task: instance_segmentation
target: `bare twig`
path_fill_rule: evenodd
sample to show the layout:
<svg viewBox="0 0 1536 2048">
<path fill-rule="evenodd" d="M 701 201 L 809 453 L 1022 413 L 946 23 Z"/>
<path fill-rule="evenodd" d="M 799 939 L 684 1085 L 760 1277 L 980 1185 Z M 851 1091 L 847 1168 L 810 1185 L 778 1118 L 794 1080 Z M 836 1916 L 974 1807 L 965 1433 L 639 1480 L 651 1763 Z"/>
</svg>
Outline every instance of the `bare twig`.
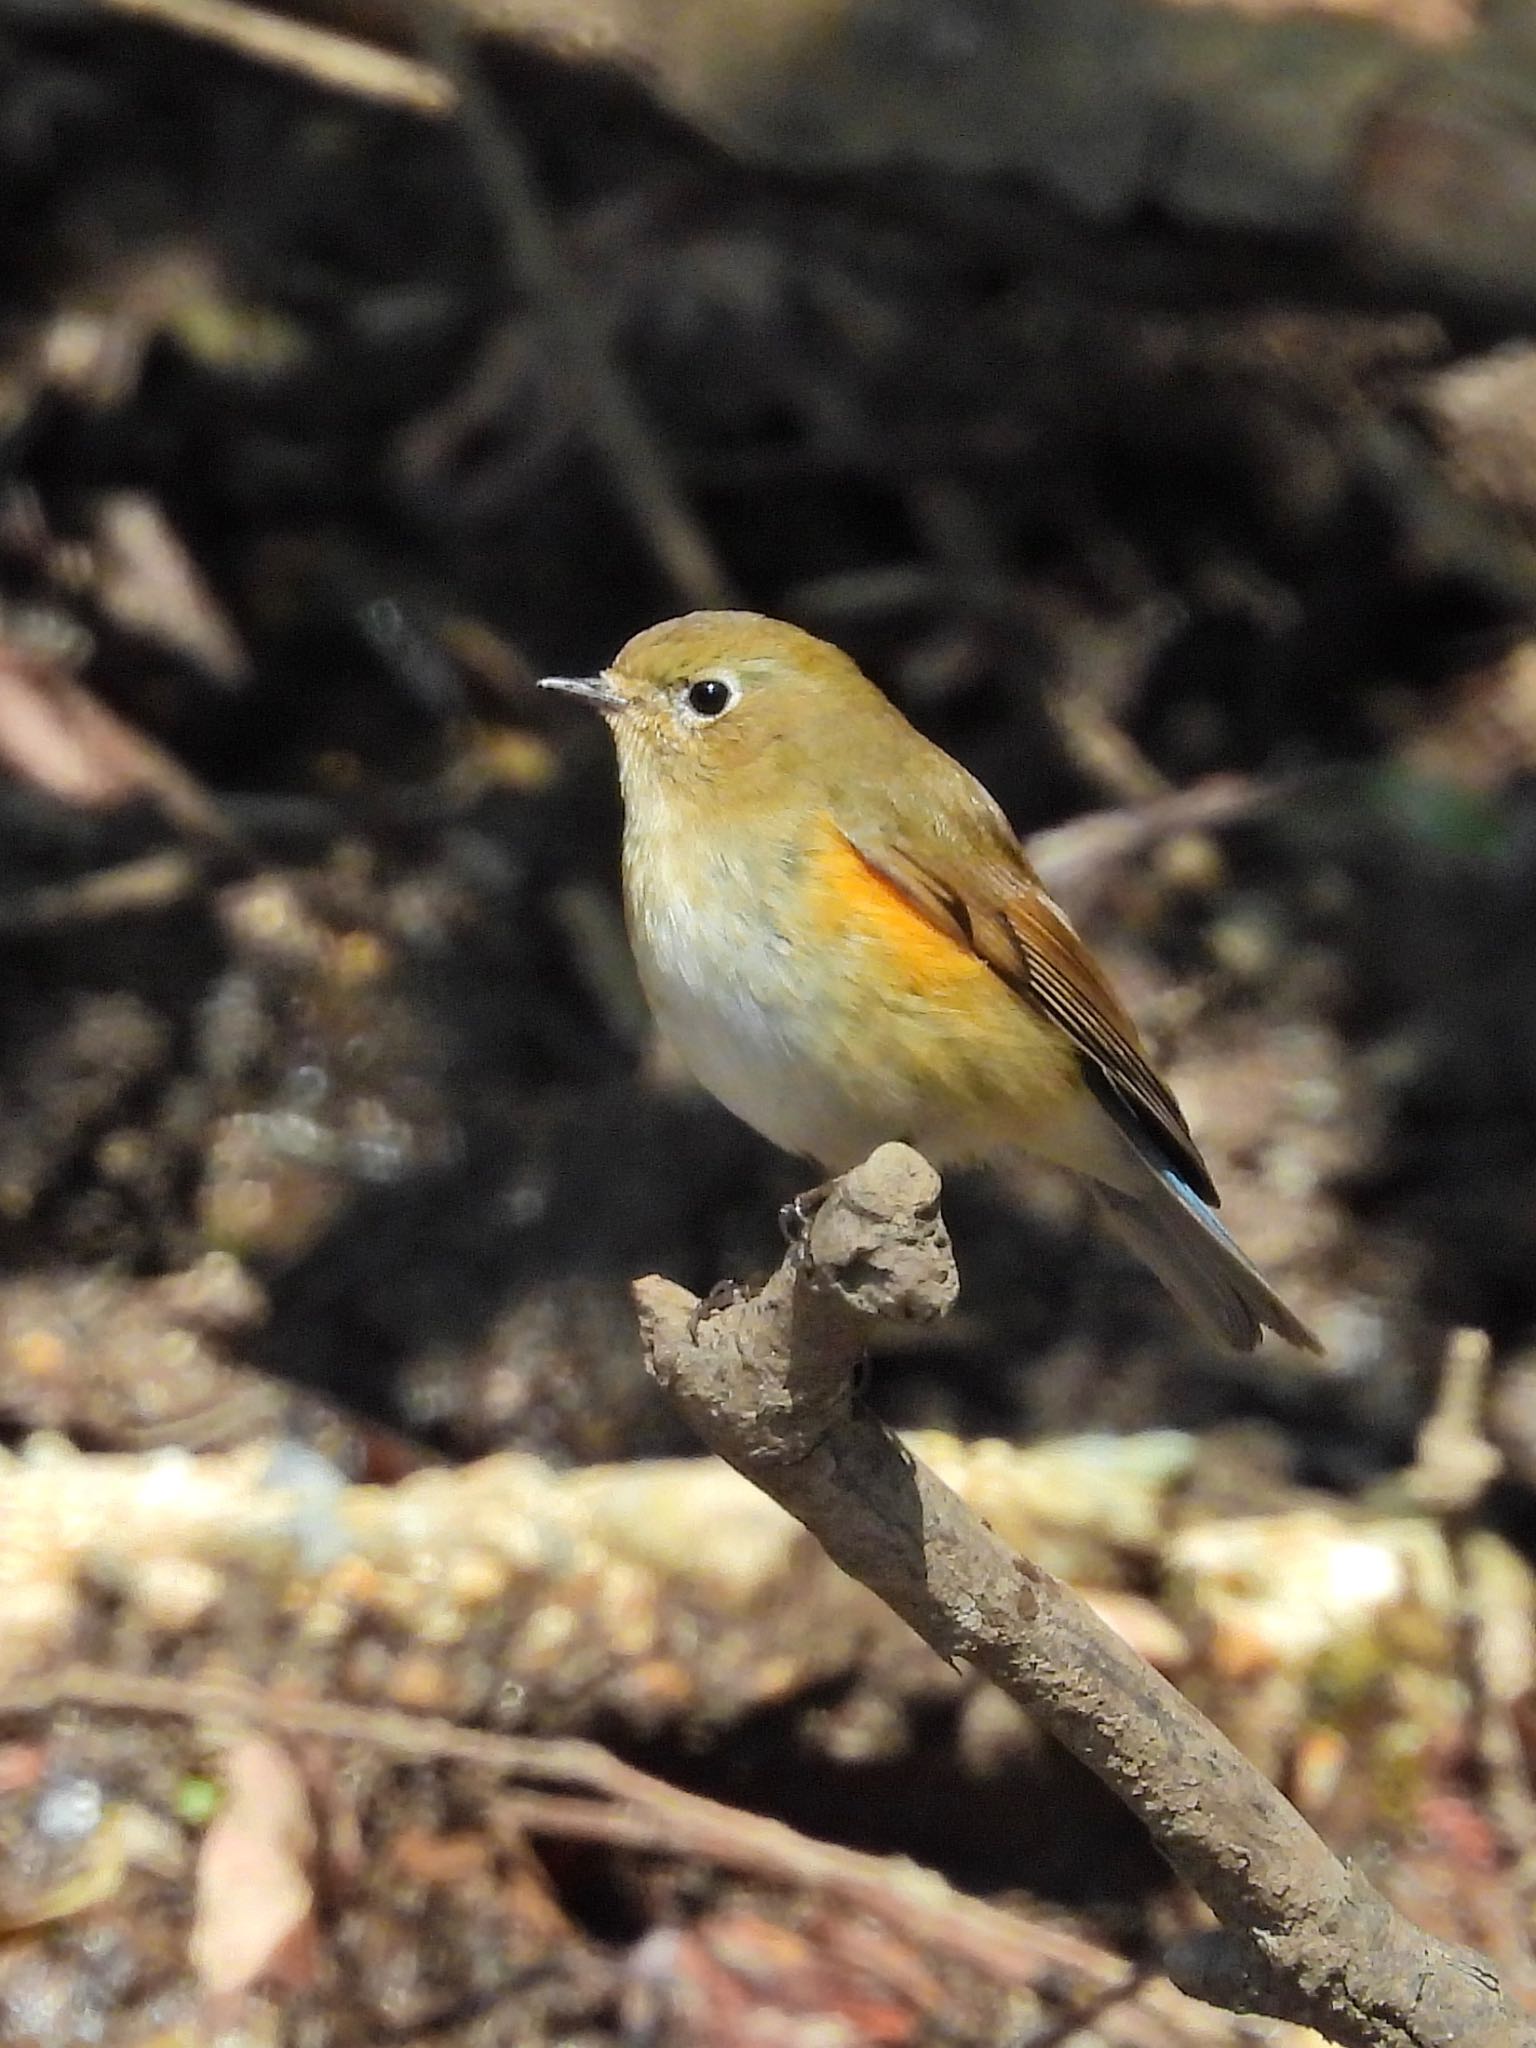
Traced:
<svg viewBox="0 0 1536 2048">
<path fill-rule="evenodd" d="M 1532 2048 L 1536 2030 L 1512 2011 L 1491 1968 L 1470 1952 L 1436 1940 L 1405 1921 L 1359 1872 L 1347 1868 L 1239 1751 L 1055 1578 L 1009 1549 L 857 1400 L 854 1381 L 872 1320 L 921 1321 L 945 1313 L 957 1294 L 956 1274 L 938 1206 L 938 1176 L 909 1148 L 889 1145 L 831 1186 L 800 1241 L 758 1295 L 700 1318 L 688 1291 L 653 1276 L 636 1287 L 649 1365 L 708 1444 L 803 1522 L 840 1566 L 879 1595 L 946 1659 L 967 1658 L 1034 1714 L 1142 1819 L 1160 1850 L 1216 1911 L 1222 1931 L 1186 1945 L 1176 1970 L 1183 1987 L 1226 2007 L 1299 2021 L 1356 2048 Z"/>
<path fill-rule="evenodd" d="M 85 922 L 157 912 L 194 894 L 206 881 L 201 862 L 181 848 L 148 855 L 62 883 L 45 884 L 11 895 L 0 895 L 0 937 Z"/>
<path fill-rule="evenodd" d="M 1484 1803 L 1511 1862 L 1510 1885 L 1528 1906 L 1536 1892 L 1536 1802 L 1515 1709 L 1531 1686 L 1530 1614 L 1510 1598 L 1510 1577 L 1503 1550 L 1474 1520 L 1481 1499 L 1506 1468 L 1504 1454 L 1489 1440 L 1485 1427 L 1494 1349 L 1487 1333 L 1471 1327 L 1452 1331 L 1443 1354 L 1434 1407 L 1418 1432 L 1414 1463 L 1404 1477 L 1410 1498 L 1440 1521 L 1457 1580 L 1459 1656 L 1473 1704 L 1472 1732 L 1483 1781 Z M 1511 1656 L 1511 1629 L 1519 1650 Z"/>
<path fill-rule="evenodd" d="M 1037 624 L 1048 627 L 1057 662 L 1045 694 L 1046 707 L 1069 759 L 1111 802 L 1130 807 L 1158 801 L 1174 793 L 1173 785 L 1140 748 L 1123 722 L 1159 647 L 1169 639 L 1178 618 L 1175 606 L 1150 601 L 1109 621 L 1095 617 L 1084 608 L 1034 593 Z"/>
<path fill-rule="evenodd" d="M 395 1710 L 270 1692 L 241 1681 L 138 1674 L 79 1664 L 0 1689 L 0 1717 L 50 1715 L 67 1704 L 105 1711 L 181 1718 L 214 1727 L 253 1726 L 285 1736 L 359 1744 L 419 1763 L 459 1763 L 546 1790 L 511 1789 L 493 1803 L 492 1820 L 530 1834 L 593 1841 L 650 1854 L 693 1856 L 761 1880 L 829 1893 L 920 1943 L 1007 1984 L 1032 1985 L 1051 1972 L 1065 1977 L 1097 2005 L 1119 2003 L 1118 2035 L 1131 2048 L 1166 2048 L 1166 2043 L 1198 2041 L 1202 2015 L 1163 1979 L 1149 1977 L 1065 1929 L 1034 1923 L 953 1890 L 935 1872 L 806 1837 L 780 1821 L 732 1808 L 650 1776 L 599 1746 L 579 1739 L 504 1734 Z"/>
<path fill-rule="evenodd" d="M 445 116 L 455 105 L 455 92 L 448 80 L 430 66 L 342 34 L 234 0 L 100 0 L 111 11 L 182 31 L 202 40 L 213 41 L 253 59 L 298 74 L 318 86 L 434 117 Z"/>
<path fill-rule="evenodd" d="M 424 46 L 458 92 L 465 138 L 488 203 L 492 206 L 513 284 L 528 293 L 549 328 L 551 341 L 580 398 L 585 429 L 606 464 L 612 482 L 658 562 L 688 606 L 727 606 L 735 602 L 729 579 L 677 485 L 658 442 L 636 406 L 605 345 L 602 315 L 563 253 L 518 134 L 483 84 L 461 29 L 443 9 L 425 9 L 420 16 Z"/>
<path fill-rule="evenodd" d="M 662 1785 L 656 1803 L 601 1804 L 558 1794 L 515 1792 L 497 1804 L 496 1817 L 527 1831 L 663 1854 L 686 1852 L 721 1867 L 827 1894 L 875 1917 L 921 1946 L 976 1967 L 997 1983 L 1033 1984 L 1049 1969 L 1059 1970 L 1098 2001 L 1142 2004 L 1141 2025 L 1121 2023 L 1123 2040 L 1165 2040 L 1170 2025 L 1181 2040 L 1202 2015 L 1161 1977 L 1150 1976 L 1061 1928 L 1025 1921 L 950 1889 L 936 1874 L 801 1835 L 780 1822 L 718 1804 Z"/>
<path fill-rule="evenodd" d="M 1409 1491 L 1418 1505 L 1461 1527 L 1505 1466 L 1503 1455 L 1489 1440 L 1483 1425 L 1492 1355 L 1491 1341 L 1484 1331 L 1464 1327 L 1452 1333 L 1443 1360 L 1434 1408 L 1419 1431 L 1413 1465 L 1406 1476 Z"/>
<path fill-rule="evenodd" d="M 88 555 L 90 578 L 86 590 L 115 624 L 180 655 L 216 687 L 233 693 L 251 681 L 252 661 L 235 628 L 186 545 L 154 498 L 141 491 L 115 490 L 101 494 L 92 508 L 93 543 Z"/>
<path fill-rule="evenodd" d="M 1040 589 L 1026 595 L 1009 575 L 1008 564 L 987 521 L 978 497 L 953 480 L 935 480 L 912 486 L 905 495 L 910 515 L 939 561 L 957 575 L 984 576 L 998 586 L 1005 614 L 1010 610 L 1035 624 L 1050 623 L 1057 657 L 1056 670 L 1042 692 L 1041 703 L 1072 763 L 1112 802 L 1132 807 L 1167 796 L 1173 787 L 1124 729 L 1118 714 L 1132 681 L 1140 678 L 1157 641 L 1169 632 L 1169 608 L 1143 605 L 1138 616 L 1106 624 L 1062 603 L 1047 605 Z"/>
<path fill-rule="evenodd" d="M 236 849 L 239 841 L 215 797 L 169 751 L 132 724 L 60 662 L 0 640 L 0 766 L 24 783 L 81 810 L 108 809 L 138 799 L 149 800 L 169 823 L 200 845 Z"/>
<path fill-rule="evenodd" d="M 1159 798 L 1147 798 L 1129 806 L 1088 812 L 1033 834 L 1028 841 L 1028 855 L 1052 894 L 1075 921 L 1086 922 L 1096 914 L 1107 891 L 1169 840 L 1195 838 L 1210 847 L 1216 876 L 1223 872 L 1213 835 L 1215 830 L 1239 819 L 1269 810 L 1285 799 L 1284 783 L 1258 784 L 1236 775 L 1216 775 Z"/>
</svg>

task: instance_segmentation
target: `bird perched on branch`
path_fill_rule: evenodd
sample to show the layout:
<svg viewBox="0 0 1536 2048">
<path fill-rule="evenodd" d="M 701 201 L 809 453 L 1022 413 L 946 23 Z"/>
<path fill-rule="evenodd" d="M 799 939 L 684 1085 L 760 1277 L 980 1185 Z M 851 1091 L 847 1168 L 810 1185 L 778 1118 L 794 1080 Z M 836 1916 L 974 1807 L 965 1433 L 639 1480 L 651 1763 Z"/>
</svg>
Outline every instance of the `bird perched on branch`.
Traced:
<svg viewBox="0 0 1536 2048">
<path fill-rule="evenodd" d="M 1174 1097 L 1150 1066 L 1131 1020 L 1069 921 L 1047 894 L 997 803 L 964 768 L 919 734 L 843 652 L 791 625 L 747 612 L 698 612 L 639 633 L 596 678 L 547 677 L 542 686 L 588 701 L 604 713 L 616 742 L 625 811 L 623 870 L 628 921 L 642 983 L 661 1027 L 705 1087 L 772 1142 L 841 1173 L 885 1140 L 904 1139 L 940 1165 L 1028 1154 L 1067 1168 L 1090 1184 L 1101 1216 L 1208 1336 L 1239 1350 L 1253 1349 L 1266 1326 L 1297 1346 L 1320 1348 L 1215 1218 L 1216 1190 Z"/>
</svg>

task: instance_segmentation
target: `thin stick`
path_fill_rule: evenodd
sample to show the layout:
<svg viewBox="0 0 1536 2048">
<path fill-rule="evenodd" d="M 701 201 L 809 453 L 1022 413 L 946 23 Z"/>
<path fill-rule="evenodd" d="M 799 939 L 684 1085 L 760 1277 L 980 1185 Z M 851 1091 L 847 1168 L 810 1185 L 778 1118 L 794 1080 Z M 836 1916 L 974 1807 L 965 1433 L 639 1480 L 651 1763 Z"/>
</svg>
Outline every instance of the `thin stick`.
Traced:
<svg viewBox="0 0 1536 2048">
<path fill-rule="evenodd" d="M 585 430 L 604 461 L 614 486 L 658 562 L 684 602 L 697 607 L 729 606 L 735 601 L 729 579 L 675 481 L 659 445 L 604 344 L 602 316 L 565 257 L 536 185 L 532 167 L 514 126 L 486 89 L 459 27 L 443 9 L 423 10 L 421 31 L 425 47 L 458 92 L 464 134 L 486 198 L 495 214 L 512 283 L 528 294 L 549 326 L 550 338 L 581 399 Z"/>
<path fill-rule="evenodd" d="M 1095 2000 L 1122 2003 L 1120 2032 L 1132 2048 L 1159 2048 L 1193 2039 L 1203 2016 L 1164 1980 L 1136 1973 L 1120 1959 L 1063 1929 L 1032 1923 L 952 1889 L 937 1873 L 804 1836 L 783 1822 L 733 1808 L 656 1779 L 589 1741 L 498 1733 L 395 1710 L 282 1694 L 241 1681 L 129 1673 L 77 1664 L 0 1688 L 0 1717 L 54 1715 L 63 1704 L 208 1723 L 240 1722 L 294 1737 L 354 1743 L 420 1763 L 454 1762 L 565 1791 L 512 1790 L 496 1801 L 492 1816 L 518 1829 L 657 1854 L 690 1855 L 754 1877 L 835 1895 L 931 1949 L 973 1966 L 1002 1984 L 1034 1985 L 1051 1970 L 1078 1978 Z"/>
<path fill-rule="evenodd" d="M 440 119 L 452 111 L 457 101 L 453 84 L 433 67 L 341 34 L 231 0 L 101 0 L 110 11 L 179 30 L 200 39 L 215 42 L 248 57 L 300 75 L 316 85 Z"/>
<path fill-rule="evenodd" d="M 63 883 L 45 884 L 0 899 L 0 936 L 156 911 L 194 894 L 205 882 L 203 867 L 188 851 L 177 849 L 150 854 Z"/>
<path fill-rule="evenodd" d="M 644 1852 L 676 1854 L 680 1849 L 722 1867 L 831 1894 L 893 1926 L 921 1945 L 977 1968 L 995 1981 L 1029 1986 L 1051 1968 L 1086 1979 L 1094 1998 L 1126 1999 L 1148 1995 L 1149 2009 L 1183 2036 L 1203 2015 L 1162 1978 L 1152 1977 L 1061 1929 L 1024 1921 L 952 1890 L 933 1874 L 812 1839 L 778 1822 L 663 1787 L 665 1798 L 654 1806 L 608 1806 L 556 1794 L 514 1792 L 498 1803 L 497 1814 L 530 1833 L 591 1840 Z"/>
<path fill-rule="evenodd" d="M 855 1380 L 873 1320 L 924 1321 L 947 1311 L 959 1291 L 932 1169 L 907 1147 L 887 1146 L 827 1189 L 803 1238 L 757 1296 L 701 1317 L 688 1291 L 653 1276 L 635 1288 L 649 1365 L 708 1445 L 797 1517 L 841 1568 L 877 1594 L 946 1660 L 968 1659 L 1036 1717 L 1140 1817 L 1159 1849 L 1215 1911 L 1223 1931 L 1186 1946 L 1173 1972 L 1181 1986 L 1228 2008 L 1298 2021 L 1351 2048 L 1536 2048 L 1536 2027 L 1516 2015 L 1484 1959 L 1413 1928 L 1358 1871 L 1344 1866 L 1272 1784 L 1212 1725 L 1060 1581 L 1010 1549 L 857 1400 Z"/>
</svg>

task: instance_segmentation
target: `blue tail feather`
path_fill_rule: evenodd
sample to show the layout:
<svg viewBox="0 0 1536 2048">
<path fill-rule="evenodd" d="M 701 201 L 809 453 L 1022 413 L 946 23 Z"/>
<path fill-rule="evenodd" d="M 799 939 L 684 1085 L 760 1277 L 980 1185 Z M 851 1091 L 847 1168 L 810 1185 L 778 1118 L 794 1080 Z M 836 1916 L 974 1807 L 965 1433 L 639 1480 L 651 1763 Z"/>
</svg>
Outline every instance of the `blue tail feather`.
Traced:
<svg viewBox="0 0 1536 2048">
<path fill-rule="evenodd" d="M 1313 1333 L 1282 1302 L 1211 1208 L 1171 1166 L 1147 1159 L 1138 1146 L 1137 1156 L 1145 1170 L 1144 1186 L 1132 1194 L 1097 1183 L 1094 1191 L 1105 1220 L 1131 1251 L 1149 1267 L 1194 1322 L 1225 1345 L 1244 1351 L 1254 1349 L 1266 1327 L 1298 1347 L 1316 1352 L 1322 1349 Z"/>
</svg>

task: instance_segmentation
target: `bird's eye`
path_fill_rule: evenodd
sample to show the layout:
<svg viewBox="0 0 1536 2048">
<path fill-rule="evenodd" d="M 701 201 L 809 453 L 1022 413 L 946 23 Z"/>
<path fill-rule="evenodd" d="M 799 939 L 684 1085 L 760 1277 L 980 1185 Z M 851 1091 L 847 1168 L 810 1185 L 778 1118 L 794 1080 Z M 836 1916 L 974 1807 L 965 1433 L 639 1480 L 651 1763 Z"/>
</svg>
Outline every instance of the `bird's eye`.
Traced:
<svg viewBox="0 0 1536 2048">
<path fill-rule="evenodd" d="M 690 711 L 702 719 L 713 719 L 725 712 L 736 700 L 737 692 L 732 684 L 720 677 L 705 677 L 692 682 L 686 689 L 685 700 Z"/>
</svg>

